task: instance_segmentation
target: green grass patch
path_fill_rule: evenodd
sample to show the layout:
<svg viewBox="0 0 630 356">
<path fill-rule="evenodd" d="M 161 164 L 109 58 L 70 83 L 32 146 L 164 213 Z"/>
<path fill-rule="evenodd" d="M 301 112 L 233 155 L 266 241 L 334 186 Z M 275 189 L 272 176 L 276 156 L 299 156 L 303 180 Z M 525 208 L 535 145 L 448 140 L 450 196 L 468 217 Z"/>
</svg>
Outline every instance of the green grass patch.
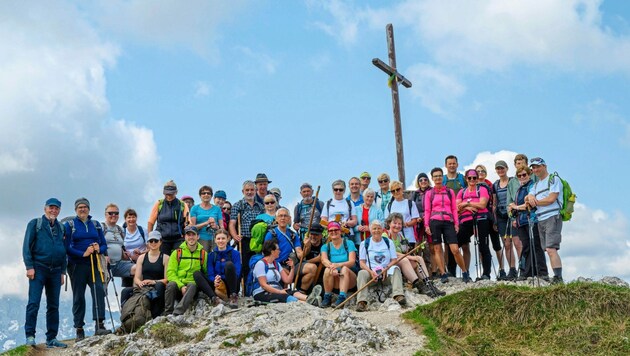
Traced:
<svg viewBox="0 0 630 356">
<path fill-rule="evenodd" d="M 196 343 L 203 341 L 205 337 L 209 330 L 209 328 L 204 328 L 196 335 L 195 340 Z"/>
<path fill-rule="evenodd" d="M 25 345 L 22 345 L 15 348 L 6 351 L 0 354 L 0 355 L 15 356 L 21 356 L 28 355 L 32 354 L 33 350 L 33 348 L 29 346 Z"/>
<path fill-rule="evenodd" d="M 425 353 L 444 354 L 510 355 L 551 354 L 630 354 L 630 289 L 594 283 L 572 283 L 567 285 L 539 288 L 522 287 L 502 285 L 490 288 L 470 289 L 442 298 L 431 304 L 421 306 L 403 315 L 421 326 L 428 340 Z"/>
<path fill-rule="evenodd" d="M 263 337 L 267 335 L 261 331 L 256 331 L 254 332 L 250 332 L 243 334 L 238 334 L 229 336 L 221 343 L 221 348 L 237 348 L 249 338 L 253 338 L 254 342 Z"/>
<path fill-rule="evenodd" d="M 182 342 L 189 340 L 190 338 L 180 331 L 175 325 L 168 323 L 158 323 L 151 326 L 150 331 L 152 337 L 156 340 L 160 341 L 164 347 L 169 347 Z"/>
</svg>

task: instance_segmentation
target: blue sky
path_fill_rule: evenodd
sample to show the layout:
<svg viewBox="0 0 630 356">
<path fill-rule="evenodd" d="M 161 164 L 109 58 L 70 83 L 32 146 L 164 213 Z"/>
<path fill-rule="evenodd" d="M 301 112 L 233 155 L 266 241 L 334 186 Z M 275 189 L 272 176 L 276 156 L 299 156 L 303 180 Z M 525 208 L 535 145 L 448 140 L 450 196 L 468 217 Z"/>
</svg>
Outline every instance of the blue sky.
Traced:
<svg viewBox="0 0 630 356">
<path fill-rule="evenodd" d="M 397 174 L 390 93 L 386 75 L 371 64 L 372 58 L 387 59 L 385 25 L 393 22 L 399 70 L 414 83 L 411 89 L 400 88 L 407 185 L 417 173 L 442 165 L 445 155 L 457 154 L 461 169 L 483 162 L 490 168 L 498 158 L 511 162 L 515 153 L 544 157 L 550 166 L 570 181 L 580 204 L 573 220 L 565 226 L 563 255 L 568 276 L 614 274 L 630 280 L 630 236 L 624 194 L 613 192 L 630 170 L 627 159 L 630 149 L 630 80 L 630 6 L 622 1 L 377 1 L 188 1 L 186 5 L 173 1 L 52 1 L 45 4 L 4 2 L 0 6 L 0 34 L 12 40 L 0 44 L 0 121 L 5 129 L 0 134 L 0 178 L 8 188 L 0 192 L 3 213 L 0 240 L 6 247 L 0 254 L 5 274 L 0 293 L 20 293 L 25 286 L 18 254 L 26 222 L 41 211 L 42 202 L 51 195 L 63 200 L 62 215 L 72 214 L 72 203 L 79 195 L 91 198 L 97 219 L 108 202 L 139 209 L 142 222 L 167 179 L 175 179 L 181 194 L 194 195 L 203 183 L 226 191 L 231 202 L 240 198 L 241 183 L 264 171 L 283 193 L 285 206 L 297 202 L 299 185 L 305 181 L 322 186 L 322 197 L 331 197 L 330 184 L 334 179 L 347 179 L 362 172 Z"/>
</svg>

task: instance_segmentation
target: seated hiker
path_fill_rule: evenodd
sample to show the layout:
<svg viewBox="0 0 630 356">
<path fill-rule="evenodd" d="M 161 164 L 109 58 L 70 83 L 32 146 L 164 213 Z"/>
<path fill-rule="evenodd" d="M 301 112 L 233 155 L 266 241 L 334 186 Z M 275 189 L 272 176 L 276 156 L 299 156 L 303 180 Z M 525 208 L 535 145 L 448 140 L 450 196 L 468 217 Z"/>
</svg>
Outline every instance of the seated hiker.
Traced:
<svg viewBox="0 0 630 356">
<path fill-rule="evenodd" d="M 170 257 L 167 270 L 168 282 L 165 295 L 165 309 L 164 314 L 168 314 L 181 315 L 186 311 L 197 296 L 197 287 L 193 276 L 194 272 L 201 270 L 205 273 L 207 270 L 207 255 L 199 241 L 197 230 L 194 226 L 187 226 L 184 231 L 185 233 L 185 242 L 181 243 L 177 249 L 173 251 Z M 182 299 L 175 305 L 176 299 Z"/>
<path fill-rule="evenodd" d="M 347 291 L 356 286 L 356 249 L 354 243 L 341 236 L 341 225 L 334 221 L 328 222 L 328 232 L 330 241 L 322 246 L 321 251 L 321 258 L 324 269 L 324 289 L 325 293 L 321 305 L 324 308 L 330 306 L 333 288 L 338 288 L 340 292 L 335 304 L 335 307 L 345 301 Z"/>
<path fill-rule="evenodd" d="M 314 223 L 310 230 L 310 234 L 305 234 L 303 256 L 304 254 L 300 275 L 301 276 L 298 280 L 298 284 L 303 291 L 308 291 L 312 285 L 319 283 L 319 280 L 314 280 L 320 276 L 317 274 L 318 268 L 321 262 L 321 258 L 320 251 L 321 253 L 323 227 L 318 223 Z"/>
<path fill-rule="evenodd" d="M 420 294 L 425 294 L 432 298 L 447 294 L 439 290 L 428 278 L 428 270 L 422 257 L 417 255 L 409 255 L 399 261 L 398 265 L 401 269 L 403 276 L 417 289 Z M 396 247 L 397 257 L 403 256 L 407 251 L 406 245 L 407 243 L 404 235 L 402 231 L 403 222 L 403 218 L 402 214 L 395 212 L 390 215 L 386 220 L 386 224 L 390 227 L 386 234 Z"/>
<path fill-rule="evenodd" d="M 228 232 L 223 229 L 218 229 L 215 233 L 214 237 L 215 241 L 215 249 L 208 255 L 208 273 L 204 275 L 202 271 L 196 271 L 193 275 L 196 284 L 199 290 L 207 295 L 212 299 L 212 303 L 216 306 L 229 299 L 229 306 L 235 310 L 238 306 L 239 277 L 241 270 L 241 264 L 240 253 L 231 246 L 228 245 Z"/>
<path fill-rule="evenodd" d="M 134 287 L 141 288 L 147 286 L 153 287 L 156 293 L 151 301 L 151 314 L 153 318 L 161 315 L 164 311 L 165 299 L 165 292 L 167 281 L 167 269 L 169 261 L 169 256 L 160 252 L 161 242 L 161 235 L 159 231 L 153 231 L 148 234 L 148 238 L 147 242 L 149 250 L 138 257 L 136 267 L 137 272 L 134 277 Z M 127 300 L 133 295 L 134 290 L 133 286 L 122 289 L 121 296 L 121 305 L 124 305 Z"/>
<path fill-rule="evenodd" d="M 392 294 L 395 300 L 402 306 L 406 306 L 406 300 L 404 293 L 402 275 L 400 269 L 396 264 L 397 254 L 395 248 L 395 244 L 386 237 L 382 237 L 383 229 L 381 223 L 377 220 L 373 220 L 370 225 L 371 237 L 362 242 L 360 246 L 359 254 L 361 270 L 359 272 L 357 278 L 357 286 L 360 291 L 357 297 L 358 302 L 357 307 L 357 311 L 362 312 L 367 310 L 368 288 L 361 290 L 366 284 L 373 280 L 392 285 Z"/>
<path fill-rule="evenodd" d="M 320 301 L 321 286 L 316 285 L 310 295 L 290 289 L 285 289 L 284 285 L 292 282 L 294 277 L 293 261 L 289 258 L 288 263 L 289 271 L 281 266 L 277 261 L 280 254 L 280 249 L 276 240 L 272 239 L 264 242 L 262 250 L 264 256 L 254 266 L 253 271 L 254 277 L 254 281 L 253 297 L 255 301 L 274 303 L 286 303 L 300 301 L 307 302 L 313 305 L 319 305 Z"/>
<path fill-rule="evenodd" d="M 303 253 L 298 235 L 289 228 L 291 217 L 288 209 L 284 208 L 280 208 L 276 213 L 275 218 L 277 222 L 277 226 L 267 232 L 265 236 L 264 241 L 275 239 L 280 247 L 280 253 L 277 261 L 286 269 L 288 266 L 288 260 L 292 260 L 293 264 L 297 267 L 298 262 Z M 267 198 L 274 195 L 272 194 L 264 198 L 267 202 Z"/>
</svg>

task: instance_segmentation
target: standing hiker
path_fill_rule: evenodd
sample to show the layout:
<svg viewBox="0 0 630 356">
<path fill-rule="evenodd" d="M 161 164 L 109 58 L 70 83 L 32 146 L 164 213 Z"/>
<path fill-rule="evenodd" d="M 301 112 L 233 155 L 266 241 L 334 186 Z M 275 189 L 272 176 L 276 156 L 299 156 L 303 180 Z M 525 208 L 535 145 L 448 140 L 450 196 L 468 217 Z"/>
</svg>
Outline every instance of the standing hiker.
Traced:
<svg viewBox="0 0 630 356">
<path fill-rule="evenodd" d="M 103 229 L 100 223 L 89 216 L 90 204 L 86 198 L 79 198 L 75 202 L 76 217 L 64 224 L 66 237 L 64 242 L 68 257 L 68 271 L 71 282 L 73 294 L 73 320 L 76 331 L 76 342 L 85 338 L 85 333 L 83 327 L 86 308 L 85 297 L 85 289 L 89 286 L 93 301 L 92 306 L 92 313 L 95 324 L 95 335 L 105 335 L 112 332 L 104 327 L 105 311 L 105 300 L 103 283 L 97 262 L 100 254 L 107 255 L 107 245 L 103 233 Z"/>
<path fill-rule="evenodd" d="M 190 214 L 190 224 L 198 229 L 199 233 L 199 241 L 206 252 L 212 251 L 215 232 L 218 228 L 223 228 L 223 215 L 221 209 L 222 205 L 213 205 L 211 201 L 213 194 L 213 190 L 210 186 L 204 185 L 199 190 L 199 195 L 201 199 L 201 203 L 192 207 Z"/>
<path fill-rule="evenodd" d="M 319 222 L 321 219 L 321 213 L 324 203 L 318 199 L 316 200 L 313 194 L 313 188 L 311 184 L 307 183 L 303 183 L 300 188 L 300 193 L 303 200 L 295 206 L 294 210 L 293 229 L 299 233 L 301 239 L 303 240 L 308 229 L 308 225 L 310 220 L 311 211 L 315 206 L 315 211 L 313 217 L 313 222 Z"/>
<path fill-rule="evenodd" d="M 361 183 L 360 179 L 356 177 L 351 177 L 348 183 L 350 194 L 345 198 L 348 200 L 356 207 L 362 204 L 363 202 L 363 198 L 361 190 Z"/>
<path fill-rule="evenodd" d="M 37 319 L 43 289 L 46 288 L 46 325 L 47 329 L 46 336 L 46 344 L 48 348 L 64 348 L 68 346 L 57 340 L 59 321 L 59 303 L 61 287 L 64 283 L 67 264 L 66 253 L 64 246 L 64 228 L 57 219 L 60 211 L 61 203 L 57 198 L 50 198 L 45 203 L 43 216 L 33 219 L 28 223 L 23 244 L 23 258 L 26 269 L 26 275 L 29 280 L 29 290 L 25 324 L 26 346 L 36 346 L 35 338 Z"/>
<path fill-rule="evenodd" d="M 163 188 L 164 198 L 157 201 L 152 208 L 148 222 L 147 228 L 149 232 L 156 230 L 160 232 L 162 236 L 162 244 L 161 249 L 163 253 L 169 254 L 181 244 L 184 240 L 183 235 L 183 231 L 188 222 L 189 214 L 188 206 L 182 201 L 175 197 L 178 191 L 174 180 L 167 181 Z"/>
</svg>

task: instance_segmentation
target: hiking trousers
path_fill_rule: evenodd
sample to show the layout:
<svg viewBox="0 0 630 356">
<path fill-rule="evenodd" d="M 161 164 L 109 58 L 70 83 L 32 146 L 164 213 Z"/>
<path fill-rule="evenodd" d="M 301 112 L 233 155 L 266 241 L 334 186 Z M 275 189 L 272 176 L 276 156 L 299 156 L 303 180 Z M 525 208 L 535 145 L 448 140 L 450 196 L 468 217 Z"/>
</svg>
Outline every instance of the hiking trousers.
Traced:
<svg viewBox="0 0 630 356">
<path fill-rule="evenodd" d="M 165 314 L 169 314 L 180 315 L 184 314 L 185 312 L 196 298 L 198 290 L 196 283 L 191 283 L 187 284 L 187 291 L 183 296 L 176 282 L 169 282 L 166 288 L 165 297 Z M 178 298 L 179 302 L 175 303 Z"/>
<path fill-rule="evenodd" d="M 524 276 L 531 277 L 535 276 L 542 277 L 548 277 L 548 272 L 546 262 L 546 257 L 541 242 L 537 224 L 534 224 L 533 229 L 533 241 L 534 245 L 533 247 L 536 270 L 532 271 L 532 260 L 529 231 L 529 225 L 526 225 L 518 227 L 518 236 L 523 246 L 521 256 L 521 260 L 524 261 Z"/>
<path fill-rule="evenodd" d="M 59 303 L 61 287 L 61 275 L 62 277 L 61 267 L 49 268 L 47 267 L 35 266 L 35 278 L 29 281 L 28 303 L 26 308 L 25 331 L 26 337 L 35 336 L 36 330 L 37 317 L 40 305 L 43 290 L 45 287 L 46 299 L 46 325 L 47 329 L 46 336 L 47 341 L 57 338 L 59 322 Z"/>
<path fill-rule="evenodd" d="M 399 267 L 394 266 L 394 271 L 392 275 L 388 275 L 383 281 L 384 285 L 390 284 L 392 287 L 392 298 L 400 295 L 404 296 L 403 281 L 401 272 Z M 357 276 L 357 288 L 360 289 L 372 279 L 371 275 L 368 271 L 364 270 L 360 270 Z M 370 287 L 364 289 L 358 293 L 357 301 L 362 301 L 367 302 Z M 375 284 L 371 285 L 374 286 Z"/>
<path fill-rule="evenodd" d="M 73 308 L 72 306 L 74 328 L 82 328 L 85 324 L 84 320 L 86 309 L 85 292 L 88 285 L 92 296 L 92 301 L 96 298 L 96 304 L 92 303 L 92 312 L 93 320 L 97 322 L 105 320 L 105 299 L 103 286 L 98 268 L 94 266 L 95 283 L 92 282 L 92 269 L 90 264 L 68 264 L 68 272 L 70 277 L 73 294 Z"/>
</svg>

